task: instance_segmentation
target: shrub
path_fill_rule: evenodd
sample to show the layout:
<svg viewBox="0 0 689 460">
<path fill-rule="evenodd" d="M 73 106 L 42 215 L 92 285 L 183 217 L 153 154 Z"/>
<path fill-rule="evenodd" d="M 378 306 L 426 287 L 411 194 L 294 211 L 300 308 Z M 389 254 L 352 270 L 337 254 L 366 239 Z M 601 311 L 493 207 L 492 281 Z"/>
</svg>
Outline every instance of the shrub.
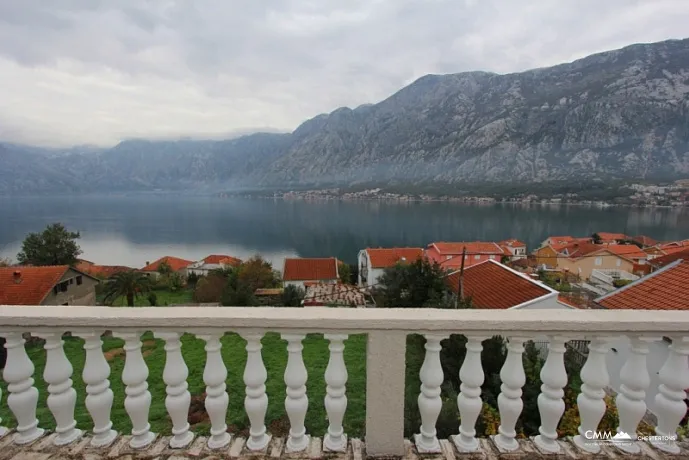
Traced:
<svg viewBox="0 0 689 460">
<path fill-rule="evenodd" d="M 155 292 L 150 292 L 148 296 L 147 295 L 147 300 L 148 300 L 150 305 L 152 306 L 156 306 L 157 304 L 157 294 L 156 296 Z"/>
<path fill-rule="evenodd" d="M 204 303 L 217 302 L 221 301 L 223 292 L 228 281 L 224 277 L 215 275 L 210 275 L 200 279 L 197 284 L 193 294 L 193 298 L 195 302 Z"/>
<path fill-rule="evenodd" d="M 288 307 L 300 307 L 302 306 L 301 302 L 303 301 L 305 294 L 304 290 L 297 287 L 293 285 L 289 285 L 284 288 L 281 298 L 282 305 Z"/>
<path fill-rule="evenodd" d="M 167 287 L 173 292 L 178 291 L 183 288 L 184 284 L 184 280 L 180 274 L 175 272 L 176 273 L 171 273 L 168 277 L 167 283 Z"/>
</svg>

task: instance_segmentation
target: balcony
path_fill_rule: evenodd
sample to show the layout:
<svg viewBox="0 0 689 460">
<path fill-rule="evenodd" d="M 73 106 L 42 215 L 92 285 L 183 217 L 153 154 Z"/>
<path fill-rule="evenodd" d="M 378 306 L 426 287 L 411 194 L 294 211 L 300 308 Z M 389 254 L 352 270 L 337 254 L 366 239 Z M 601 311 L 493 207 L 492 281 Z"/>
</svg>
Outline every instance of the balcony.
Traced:
<svg viewBox="0 0 689 460">
<path fill-rule="evenodd" d="M 66 307 L 0 307 L 0 335 L 6 339 L 7 361 L 3 375 L 9 394 L 5 401 L 17 422 L 12 429 L 1 428 L 0 459 L 117 458 L 326 458 L 359 459 L 367 457 L 525 459 L 550 458 L 689 458 L 686 442 L 675 437 L 687 409 L 684 401 L 689 383 L 689 314 L 671 311 L 534 310 L 516 311 L 394 309 L 157 307 L 148 308 Z M 466 355 L 459 372 L 462 383 L 457 403 L 461 421 L 454 436 L 439 440 L 435 428 L 442 402 L 440 397 L 444 376 L 440 361 L 441 341 L 453 333 L 467 336 Z M 478 439 L 474 427 L 482 409 L 481 388 L 484 378 L 481 362 L 482 342 L 495 334 L 508 338 L 507 357 L 500 373 L 502 384 L 498 399 L 500 424 L 497 435 Z M 532 439 L 518 439 L 515 427 L 523 409 L 522 388 L 526 380 L 522 359 L 525 341 L 547 336 L 547 358 L 540 374 L 543 383 L 538 400 L 541 433 Z M 281 377 L 287 392 L 283 407 L 290 425 L 286 437 L 272 436 L 265 426 L 269 398 L 283 398 L 266 392 L 267 368 L 260 342 L 267 332 L 278 333 L 286 345 L 287 365 Z M 365 395 L 365 425 L 362 440 L 347 436 L 342 427 L 348 408 L 348 368 L 362 364 L 343 358 L 349 335 L 365 334 Z M 605 390 L 609 382 L 606 360 L 608 349 L 622 336 L 629 337 L 632 346 L 620 374 L 622 385 L 615 401 L 619 417 L 619 430 L 632 435 L 632 440 L 591 440 L 606 410 Z M 563 359 L 566 342 L 588 340 L 586 359 L 580 375 L 583 384 L 576 402 L 582 419 L 576 437 L 558 439 L 557 428 L 565 408 L 563 387 L 568 383 Z M 408 334 L 422 334 L 426 341 L 418 403 L 421 428 L 411 439 L 404 439 L 405 347 Z M 636 439 L 637 428 L 646 411 L 645 395 L 650 383 L 646 360 L 650 346 L 666 337 L 671 339 L 667 359 L 659 373 L 658 395 L 655 400 L 657 423 L 654 439 Z M 307 334 L 322 334 L 329 343 L 329 360 L 324 375 L 324 391 L 308 387 L 316 394 L 324 394 L 324 401 L 314 401 L 307 390 L 308 375 L 302 353 Z M 57 429 L 50 435 L 39 426 L 37 415 L 41 399 L 25 341 L 28 334 L 45 340 L 45 366 L 42 377 L 47 384 L 47 405 Z M 243 409 L 251 427 L 246 435 L 228 433 L 228 373 L 244 375 Z M 190 373 L 197 377 L 202 373 L 210 429 L 200 437 L 190 429 Z M 105 331 L 124 340 L 123 394 L 114 395 L 110 380 L 111 368 L 104 354 L 101 336 Z M 150 380 L 140 337 L 148 330 L 165 343 L 165 364 L 161 383 Z M 220 339 L 227 334 L 237 334 L 246 341 L 245 366 L 227 369 Z M 153 396 L 163 398 L 173 428 L 167 437 L 153 433 L 149 422 Z M 64 342 L 83 339 L 83 391 L 78 392 Z M 310 436 L 304 427 L 309 404 L 323 404 L 328 417 L 323 437 Z M 205 356 L 184 362 L 181 335 L 189 333 L 205 343 Z M 115 401 L 122 401 L 132 428 L 121 434 L 113 430 L 112 415 Z M 88 430 L 74 418 L 77 401 L 86 406 L 94 429 Z"/>
</svg>

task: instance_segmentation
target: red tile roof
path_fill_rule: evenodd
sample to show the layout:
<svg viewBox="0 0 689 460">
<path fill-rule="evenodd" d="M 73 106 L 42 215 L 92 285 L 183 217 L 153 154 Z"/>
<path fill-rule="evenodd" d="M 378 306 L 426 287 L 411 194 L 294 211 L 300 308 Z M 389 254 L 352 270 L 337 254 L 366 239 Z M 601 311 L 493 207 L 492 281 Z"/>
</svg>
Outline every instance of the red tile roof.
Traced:
<svg viewBox="0 0 689 460">
<path fill-rule="evenodd" d="M 464 294 L 466 298 L 471 297 L 473 307 L 481 309 L 508 309 L 553 293 L 553 291 L 497 262 L 489 260 L 465 269 L 464 274 Z M 457 295 L 459 288 L 459 271 L 445 277 L 447 285 Z"/>
<path fill-rule="evenodd" d="M 330 280 L 335 280 L 338 278 L 337 263 L 337 258 L 286 258 L 283 270 L 283 281 L 307 281 Z"/>
<path fill-rule="evenodd" d="M 496 254 L 503 255 L 504 253 L 503 249 L 496 243 L 492 242 L 480 242 L 439 242 L 431 243 L 429 247 L 434 246 L 441 255 L 455 255 L 462 254 L 465 247 L 468 254 L 474 254 L 478 253 L 483 254 Z"/>
<path fill-rule="evenodd" d="M 165 256 L 145 266 L 141 271 L 152 272 L 156 272 L 162 262 L 167 262 L 173 272 L 175 272 L 187 267 L 189 265 L 193 263 L 192 261 L 170 256 Z"/>
<path fill-rule="evenodd" d="M 615 245 L 610 245 L 606 247 L 607 250 L 615 254 L 631 260 L 645 259 L 648 258 L 648 254 L 641 250 L 638 246 L 634 245 L 623 245 L 617 244 Z"/>
<path fill-rule="evenodd" d="M 599 232 L 597 234 L 603 242 L 614 242 L 618 240 L 625 240 L 630 238 L 626 235 L 621 233 Z"/>
<path fill-rule="evenodd" d="M 658 241 L 650 237 L 643 235 L 639 235 L 634 237 L 633 236 L 633 241 L 637 242 L 643 245 L 644 246 L 654 246 L 658 244 Z"/>
<path fill-rule="evenodd" d="M 221 255 L 213 254 L 215 255 L 210 255 L 204 258 L 203 261 L 206 264 L 222 264 L 236 266 L 240 265 L 243 262 L 239 259 L 231 256 L 225 255 Z"/>
<path fill-rule="evenodd" d="M 652 259 L 649 263 L 655 267 L 661 268 L 666 266 L 680 259 L 685 260 L 689 260 L 689 248 L 678 248 L 678 251 L 673 251 L 669 254 Z"/>
<path fill-rule="evenodd" d="M 680 260 L 658 271 L 653 273 L 596 300 L 599 305 L 607 309 L 642 310 L 689 310 L 689 261 Z"/>
<path fill-rule="evenodd" d="M 0 305 L 40 305 L 45 298 L 64 275 L 70 267 L 66 265 L 60 266 L 52 266 L 32 267 L 24 266 L 0 268 Z M 21 281 L 16 283 L 15 279 L 15 272 L 19 272 Z"/>
<path fill-rule="evenodd" d="M 423 257 L 423 248 L 367 248 L 366 251 L 368 253 L 371 264 L 371 268 L 386 268 L 395 266 L 399 262 L 410 262 Z"/>
<path fill-rule="evenodd" d="M 498 244 L 502 246 L 515 247 L 526 247 L 526 244 L 514 238 L 512 238 L 499 242 Z"/>
</svg>

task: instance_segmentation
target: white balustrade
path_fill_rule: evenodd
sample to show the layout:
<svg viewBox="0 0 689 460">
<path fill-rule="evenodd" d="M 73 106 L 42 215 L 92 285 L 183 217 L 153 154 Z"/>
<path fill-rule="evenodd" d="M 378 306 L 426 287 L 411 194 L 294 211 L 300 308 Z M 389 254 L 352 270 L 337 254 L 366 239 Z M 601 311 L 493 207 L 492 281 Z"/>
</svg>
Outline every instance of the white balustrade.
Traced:
<svg viewBox="0 0 689 460">
<path fill-rule="evenodd" d="M 651 338 L 639 337 L 631 337 L 630 354 L 620 371 L 620 391 L 616 398 L 616 405 L 619 417 L 618 433 L 623 432 L 633 436 L 637 433 L 637 428 L 644 416 L 647 409 L 645 401 L 646 391 L 650 384 L 650 378 L 647 367 L 647 360 L 646 356 L 649 352 L 648 343 L 655 340 Z M 641 449 L 637 442 L 625 442 L 617 443 L 617 447 L 630 454 L 638 454 Z"/>
<path fill-rule="evenodd" d="M 679 423 L 687 412 L 687 407 L 684 401 L 687 397 L 685 389 L 689 388 L 689 368 L 688 364 L 689 348 L 688 337 L 672 337 L 672 343 L 669 347 L 668 356 L 659 373 L 660 384 L 659 391 L 655 398 L 655 409 L 658 420 L 655 434 L 661 438 L 650 441 L 658 449 L 677 455 L 680 451 L 675 439 Z"/>
<path fill-rule="evenodd" d="M 420 370 L 421 389 L 418 399 L 418 403 L 421 419 L 420 433 L 415 435 L 416 446 L 419 453 L 437 453 L 442 452 L 439 441 L 436 435 L 436 423 L 442 407 L 441 388 L 444 378 L 440 359 L 441 341 L 446 337 L 441 335 L 426 334 L 425 355 L 424 361 Z"/>
<path fill-rule="evenodd" d="M 515 337 L 510 337 L 506 346 L 508 353 L 500 374 L 502 383 L 501 392 L 498 397 L 498 405 L 501 422 L 494 440 L 497 446 L 506 451 L 514 451 L 520 446 L 516 440 L 516 423 L 523 409 L 522 388 L 526 381 L 522 360 L 525 338 Z"/>
<path fill-rule="evenodd" d="M 93 333 L 81 333 L 80 337 L 84 339 L 84 346 L 86 357 L 82 377 L 86 387 L 86 394 L 85 405 L 93 421 L 94 426 L 93 431 L 94 435 L 90 442 L 91 447 L 103 447 L 111 444 L 117 436 L 117 432 L 112 429 L 112 422 L 110 418 L 114 395 L 110 387 L 109 375 L 111 371 L 102 349 L 101 333 L 91 332 Z"/>
<path fill-rule="evenodd" d="M 343 354 L 345 346 L 344 343 L 348 336 L 344 334 L 325 334 L 324 338 L 330 341 L 329 348 L 330 353 L 329 360 L 325 373 L 326 391 L 325 401 L 324 402 L 329 422 L 328 431 L 324 438 L 323 443 L 325 449 L 332 452 L 345 452 L 347 447 L 347 437 L 344 432 L 343 421 L 347 406 L 346 387 L 348 376 Z"/>
<path fill-rule="evenodd" d="M 71 378 L 73 371 L 72 365 L 67 358 L 64 351 L 64 343 L 62 339 L 62 332 L 40 333 L 40 337 L 45 338 L 46 364 L 44 371 L 44 381 L 49 384 L 48 389 L 49 395 L 47 399 L 47 404 L 56 422 L 56 430 L 57 435 L 54 439 L 54 444 L 58 446 L 69 444 L 80 438 L 84 432 L 76 428 L 76 422 L 74 415 L 77 397 L 76 391 L 73 387 L 73 382 Z"/>
<path fill-rule="evenodd" d="M 214 333 L 201 334 L 197 336 L 206 342 L 205 349 L 207 357 L 203 375 L 203 379 L 206 386 L 206 392 L 205 407 L 211 421 L 210 437 L 207 444 L 210 449 L 222 449 L 229 445 L 231 437 L 227 430 L 226 417 L 229 401 L 229 397 L 226 389 L 227 369 L 222 357 L 221 351 L 222 345 L 220 340 L 223 335 L 222 331 Z"/>
<path fill-rule="evenodd" d="M 311 438 L 306 434 L 305 417 L 308 407 L 308 399 L 306 395 L 306 384 L 308 376 L 302 357 L 303 346 L 302 341 L 306 336 L 302 334 L 282 334 L 282 339 L 287 341 L 288 360 L 284 376 L 284 380 L 287 387 L 286 392 L 285 407 L 290 423 L 290 429 L 285 452 L 290 453 L 306 450 Z"/>
<path fill-rule="evenodd" d="M 38 421 L 36 417 L 36 411 L 39 394 L 34 384 L 33 375 L 35 368 L 28 356 L 24 346 L 25 342 L 21 332 L 5 332 L 7 360 L 3 374 L 3 378 L 8 384 L 8 393 L 7 404 L 17 420 L 16 433 L 13 440 L 17 444 L 21 445 L 30 443 L 43 436 L 44 430 L 38 427 Z"/>
<path fill-rule="evenodd" d="M 123 403 L 132 424 L 130 447 L 143 450 L 156 439 L 148 424 L 151 399 L 147 380 L 149 372 L 142 354 L 141 331 L 152 330 L 165 341 L 166 359 L 163 375 L 167 394 L 165 404 L 172 421 L 172 448 L 187 448 L 193 440 L 188 418 L 190 398 L 187 379 L 190 372 L 182 356 L 182 333 L 192 332 L 205 341 L 206 360 L 203 375 L 207 395 L 205 403 L 212 427 L 207 448 L 227 450 L 233 437 L 227 432 L 228 391 L 227 384 L 228 369 L 223 361 L 221 339 L 226 331 L 237 331 L 246 341 L 247 360 L 243 376 L 245 387 L 244 407 L 251 425 L 245 449 L 264 454 L 271 439 L 266 427 L 268 399 L 261 341 L 265 331 L 277 331 L 287 343 L 288 358 L 284 376 L 286 388 L 285 409 L 291 425 L 284 453 L 303 453 L 311 444 L 305 428 L 308 374 L 302 357 L 304 334 L 295 331 L 322 331 L 329 342 L 329 360 L 325 373 L 326 393 L 324 402 L 329 425 L 322 441 L 326 452 L 347 452 L 348 442 L 342 423 L 347 410 L 347 369 L 344 357 L 344 343 L 353 332 L 367 334 L 366 452 L 376 456 L 403 455 L 404 344 L 408 334 L 423 331 L 426 338 L 425 358 L 420 371 L 421 389 L 418 401 L 422 424 L 415 440 L 420 455 L 441 452 L 435 428 L 441 405 L 442 367 L 440 363 L 441 340 L 452 332 L 467 336 L 466 355 L 459 372 L 461 384 L 457 405 L 461 418 L 458 434 L 451 439 L 461 453 L 479 452 L 482 444 L 476 437 L 476 425 L 482 410 L 481 388 L 485 379 L 481 363 L 482 342 L 494 333 L 507 338 L 507 358 L 500 372 L 502 384 L 498 401 L 501 423 L 494 441 L 501 452 L 517 452 L 516 427 L 523 408 L 522 389 L 526 379 L 522 361 L 526 337 L 549 335 L 548 355 L 541 372 L 542 386 L 538 401 L 541 423 L 535 442 L 540 450 L 556 456 L 560 451 L 556 430 L 563 413 L 563 389 L 568 382 L 564 365 L 565 337 L 590 338 L 589 353 L 581 373 L 582 385 L 577 401 L 581 422 L 574 440 L 579 448 L 594 454 L 601 451 L 599 440 L 593 439 L 606 410 L 605 389 L 610 385 L 605 357 L 617 336 L 630 336 L 630 353 L 620 372 L 620 387 L 616 401 L 619 417 L 617 431 L 635 435 L 646 408 L 645 400 L 650 382 L 646 361 L 659 336 L 672 337 L 666 360 L 659 374 L 660 386 L 652 408 L 657 416 L 656 439 L 651 440 L 652 449 L 681 456 L 686 453 L 676 441 L 678 424 L 686 412 L 685 389 L 689 388 L 689 320 L 684 312 L 660 311 L 492 311 L 464 310 L 460 316 L 453 310 L 382 309 L 176 308 L 115 309 L 106 307 L 0 307 L 0 335 L 6 338 L 7 359 L 3 375 L 8 391 L 7 403 L 18 424 L 12 441 L 21 446 L 33 443 L 44 434 L 36 417 L 39 394 L 33 378 L 35 368 L 29 357 L 40 350 L 27 351 L 22 334 L 32 330 L 45 339 L 46 365 L 42 371 L 46 386 L 47 406 L 55 420 L 56 433 L 51 442 L 60 445 L 72 443 L 82 434 L 75 421 L 76 388 L 72 381 L 73 370 L 62 339 L 62 332 L 73 326 L 73 334 L 83 338 L 86 357 L 82 377 L 86 386 L 85 405 L 93 421 L 92 447 L 110 446 L 117 437 L 111 418 L 114 394 L 109 381 L 111 370 L 103 352 L 100 330 L 109 330 L 124 339 L 125 361 L 122 376 L 126 397 Z M 613 441 L 624 454 L 639 454 L 645 443 Z M 0 427 L 0 438 L 9 431 Z"/>
<path fill-rule="evenodd" d="M 151 395 L 148 389 L 147 379 L 149 372 L 141 351 L 142 345 L 140 332 L 122 332 L 115 334 L 125 341 L 125 364 L 122 375 L 122 380 L 126 387 L 126 397 L 124 403 L 125 409 L 132 421 L 132 437 L 129 445 L 135 449 L 141 449 L 151 444 L 156 436 L 150 429 L 148 418 L 151 401 Z"/>
<path fill-rule="evenodd" d="M 475 426 L 483 406 L 481 398 L 481 387 L 484 382 L 484 374 L 481 361 L 482 343 L 488 336 L 482 336 L 468 335 L 467 340 L 465 357 L 459 372 L 460 384 L 460 393 L 457 398 L 457 403 L 461 420 L 459 434 L 451 437 L 459 452 L 474 452 L 478 450 L 480 444 L 476 438 Z"/>
<path fill-rule="evenodd" d="M 560 420 L 565 410 L 564 395 L 563 388 L 567 385 L 568 379 L 564 363 L 565 343 L 567 339 L 560 336 L 550 336 L 549 339 L 547 359 L 539 374 L 542 382 L 541 392 L 537 400 L 541 421 L 539 432 L 534 441 L 540 448 L 548 452 L 559 453 L 561 449 L 557 442 L 557 428 Z"/>
<path fill-rule="evenodd" d="M 247 441 L 247 449 L 254 451 L 259 451 L 265 449 L 270 441 L 271 436 L 267 434 L 267 430 L 265 424 L 265 420 L 268 404 L 268 397 L 266 393 L 265 383 L 267 378 L 267 371 L 263 362 L 261 352 L 262 348 L 261 339 L 264 334 L 258 333 L 247 333 L 241 335 L 246 341 L 247 360 L 243 377 L 246 388 L 246 395 L 244 403 L 246 412 L 250 422 L 250 437 Z"/>
<path fill-rule="evenodd" d="M 172 429 L 173 437 L 170 441 L 170 447 L 180 449 L 189 445 L 194 440 L 194 434 L 189 431 L 188 415 L 191 399 L 187 381 L 188 369 L 182 355 L 181 332 L 157 332 L 155 336 L 165 341 L 166 360 L 163 372 L 163 380 L 166 384 L 166 395 L 165 405 L 173 425 Z"/>
<path fill-rule="evenodd" d="M 595 433 L 600 422 L 606 411 L 605 390 L 609 383 L 609 377 L 605 357 L 610 348 L 610 338 L 599 337 L 592 339 L 588 346 L 589 351 L 587 359 L 580 374 L 582 382 L 581 391 L 577 399 L 580 417 L 579 433 L 572 440 L 582 449 L 595 454 L 601 451 L 600 443 L 591 440 L 592 433 Z"/>
<path fill-rule="evenodd" d="M 0 427 L 0 439 L 2 439 L 9 431 L 7 427 L 1 426 Z M 0 388 L 0 401 L 2 398 L 2 391 Z M 2 418 L 0 416 L 0 423 L 2 422 Z"/>
</svg>

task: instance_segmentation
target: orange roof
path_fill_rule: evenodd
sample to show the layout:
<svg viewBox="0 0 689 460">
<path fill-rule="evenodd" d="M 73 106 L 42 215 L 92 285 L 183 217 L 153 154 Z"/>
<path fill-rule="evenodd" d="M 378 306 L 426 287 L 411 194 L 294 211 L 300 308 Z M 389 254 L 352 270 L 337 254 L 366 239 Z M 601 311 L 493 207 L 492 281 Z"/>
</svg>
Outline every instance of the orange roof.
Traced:
<svg viewBox="0 0 689 460">
<path fill-rule="evenodd" d="M 689 248 L 677 248 L 677 251 L 673 251 L 669 254 L 664 255 L 651 260 L 649 263 L 656 267 L 663 267 L 680 259 L 685 260 L 689 260 Z"/>
<path fill-rule="evenodd" d="M 462 254 L 465 247 L 468 254 L 474 254 L 478 253 L 483 254 L 498 254 L 503 255 L 504 253 L 503 249 L 496 243 L 492 242 L 480 242 L 459 242 L 455 243 L 451 242 L 438 242 L 432 243 L 428 246 L 434 246 L 440 254 L 449 255 L 453 255 Z"/>
<path fill-rule="evenodd" d="M 283 281 L 307 281 L 330 280 L 335 280 L 338 278 L 337 263 L 337 258 L 286 258 L 284 263 L 283 276 Z"/>
<path fill-rule="evenodd" d="M 574 308 L 581 308 L 575 302 L 568 297 L 561 294 L 559 294 L 558 297 L 558 301 L 564 304 Z"/>
<path fill-rule="evenodd" d="M 668 266 L 606 295 L 595 300 L 603 308 L 630 310 L 634 309 L 645 310 L 689 310 L 689 267 L 689 261 L 679 260 Z"/>
<path fill-rule="evenodd" d="M 64 275 L 70 267 L 66 265 L 59 266 L 48 266 L 34 267 L 24 266 L 0 268 L 0 305 L 40 305 L 45 298 Z M 15 282 L 15 272 L 19 272 L 20 276 L 20 282 Z"/>
<path fill-rule="evenodd" d="M 141 271 L 152 272 L 156 272 L 161 264 L 161 263 L 165 262 L 169 265 L 173 272 L 175 272 L 187 267 L 194 262 L 191 261 L 171 256 L 165 256 L 145 266 Z"/>
<path fill-rule="evenodd" d="M 210 255 L 203 259 L 203 262 L 207 264 L 220 264 L 236 266 L 240 265 L 243 262 L 239 259 L 231 256 L 225 255 L 219 255 Z"/>
<path fill-rule="evenodd" d="M 551 241 L 551 243 L 561 244 L 563 243 L 567 243 L 572 241 L 575 239 L 571 236 L 551 236 L 547 238 L 547 239 Z"/>
<path fill-rule="evenodd" d="M 617 244 L 615 245 L 610 245 L 606 247 L 608 251 L 625 258 L 633 260 L 640 259 L 646 259 L 649 255 L 643 251 L 637 246 L 632 244 L 630 245 L 623 245 Z"/>
<path fill-rule="evenodd" d="M 423 248 L 367 248 L 366 251 L 369 256 L 371 264 L 371 268 L 385 268 L 395 266 L 398 262 L 413 261 L 423 257 Z"/>
<path fill-rule="evenodd" d="M 517 247 L 526 247 L 526 244 L 514 238 L 512 238 L 499 242 L 498 244 L 502 246 Z"/>
<path fill-rule="evenodd" d="M 598 231 L 598 236 L 604 241 L 609 241 L 624 240 L 630 238 L 626 235 L 621 233 L 599 232 Z"/>
<path fill-rule="evenodd" d="M 471 297 L 473 307 L 481 309 L 508 309 L 556 292 L 547 288 L 524 275 L 520 274 L 497 262 L 488 260 L 465 269 L 464 274 L 464 294 L 466 298 Z M 459 288 L 459 271 L 445 277 L 446 282 L 452 291 L 457 295 Z"/>
<path fill-rule="evenodd" d="M 658 241 L 650 237 L 643 235 L 638 235 L 633 238 L 633 241 L 637 242 L 643 245 L 644 246 L 654 246 L 658 244 Z"/>
</svg>

